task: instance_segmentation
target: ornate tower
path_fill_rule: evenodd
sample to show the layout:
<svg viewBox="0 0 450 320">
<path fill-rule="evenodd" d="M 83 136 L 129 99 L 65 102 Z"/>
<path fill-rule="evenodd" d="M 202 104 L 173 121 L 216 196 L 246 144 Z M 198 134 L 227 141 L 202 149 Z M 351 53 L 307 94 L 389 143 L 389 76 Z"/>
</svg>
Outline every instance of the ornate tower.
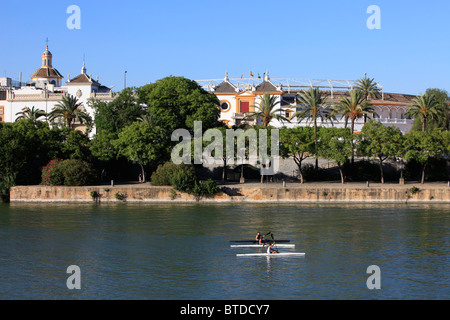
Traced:
<svg viewBox="0 0 450 320">
<path fill-rule="evenodd" d="M 42 63 L 41 68 L 37 69 L 31 77 L 33 81 L 43 82 L 55 85 L 56 86 L 61 86 L 61 80 L 63 77 L 57 69 L 53 68 L 52 63 L 52 54 L 48 48 L 48 38 L 46 48 L 42 55 Z"/>
</svg>

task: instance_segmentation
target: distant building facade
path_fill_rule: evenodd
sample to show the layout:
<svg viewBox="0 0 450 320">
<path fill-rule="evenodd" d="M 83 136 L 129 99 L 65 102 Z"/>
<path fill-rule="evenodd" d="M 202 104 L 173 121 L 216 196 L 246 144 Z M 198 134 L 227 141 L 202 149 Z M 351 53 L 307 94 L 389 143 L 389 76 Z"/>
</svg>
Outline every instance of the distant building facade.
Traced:
<svg viewBox="0 0 450 320">
<path fill-rule="evenodd" d="M 260 103 L 262 95 L 266 93 L 277 97 L 278 104 L 275 109 L 282 109 L 281 114 L 291 122 L 283 122 L 276 120 L 272 120 L 270 125 L 274 127 L 291 127 L 312 125 L 308 120 L 299 121 L 292 116 L 301 108 L 297 97 L 299 93 L 306 90 L 310 87 L 317 87 L 328 93 L 330 105 L 336 104 L 353 89 L 356 81 L 338 80 L 288 79 L 270 79 L 268 72 L 262 78 L 230 79 L 227 73 L 223 80 L 214 79 L 197 81 L 204 89 L 218 97 L 221 111 L 220 120 L 230 127 L 249 121 L 245 119 L 245 114 L 254 111 L 254 106 Z M 382 90 L 381 98 L 369 100 L 374 106 L 375 112 L 371 117 L 385 125 L 398 127 L 403 133 L 410 132 L 414 119 L 406 117 L 405 114 L 415 96 L 403 94 L 386 93 Z M 332 123 L 318 121 L 318 126 L 326 126 L 345 127 L 345 120 L 339 118 Z M 361 131 L 364 124 L 364 118 L 355 121 L 355 131 Z M 256 124 L 255 120 L 248 124 Z"/>
<path fill-rule="evenodd" d="M 98 78 L 95 80 L 87 74 L 84 61 L 80 74 L 73 78 L 69 75 L 64 86 L 63 77 L 57 69 L 53 67 L 53 56 L 47 46 L 42 55 L 42 66 L 31 75 L 31 80 L 25 84 L 14 81 L 9 78 L 0 78 L 0 122 L 14 122 L 18 116 L 17 113 L 22 111 L 26 107 L 30 108 L 40 109 L 48 113 L 61 101 L 63 96 L 71 95 L 77 97 L 83 108 L 94 120 L 94 111 L 89 105 L 89 100 L 94 99 L 105 101 L 110 101 L 114 99 L 114 94 L 111 89 L 99 83 Z M 74 124 L 78 129 L 83 131 L 86 129 L 84 125 L 78 124 Z"/>
</svg>

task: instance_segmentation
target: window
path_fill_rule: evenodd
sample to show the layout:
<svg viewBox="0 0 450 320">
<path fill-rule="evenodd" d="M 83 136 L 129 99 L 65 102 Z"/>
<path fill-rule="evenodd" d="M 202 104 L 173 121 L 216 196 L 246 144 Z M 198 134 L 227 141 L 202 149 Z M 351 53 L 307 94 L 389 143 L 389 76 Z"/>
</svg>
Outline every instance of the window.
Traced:
<svg viewBox="0 0 450 320">
<path fill-rule="evenodd" d="M 3 121 L 4 117 L 3 119 L 4 111 L 4 107 L 2 106 L 0 106 L 0 122 L 5 122 Z"/>
<path fill-rule="evenodd" d="M 241 101 L 240 104 L 240 111 L 241 113 L 245 113 L 249 112 L 249 101 Z"/>
<path fill-rule="evenodd" d="M 220 104 L 220 108 L 222 112 L 224 112 L 228 111 L 229 107 L 230 109 L 230 103 L 229 105 L 228 101 L 222 101 Z"/>
<path fill-rule="evenodd" d="M 285 110 L 285 116 L 284 114 L 285 118 L 290 119 L 291 117 L 291 110 L 287 109 L 289 110 Z"/>
</svg>

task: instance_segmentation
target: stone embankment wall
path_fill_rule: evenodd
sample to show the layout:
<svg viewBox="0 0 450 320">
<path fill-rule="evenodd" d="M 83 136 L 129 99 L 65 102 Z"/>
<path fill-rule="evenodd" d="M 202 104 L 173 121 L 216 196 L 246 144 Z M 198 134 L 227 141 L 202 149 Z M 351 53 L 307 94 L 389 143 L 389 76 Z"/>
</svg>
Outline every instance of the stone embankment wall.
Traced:
<svg viewBox="0 0 450 320">
<path fill-rule="evenodd" d="M 198 201 L 205 202 L 209 201 L 218 202 L 316 202 L 333 203 L 364 202 L 368 203 L 379 202 L 416 203 L 450 203 L 450 187 L 428 187 L 420 185 L 418 189 L 413 188 L 381 187 L 350 187 L 346 186 L 322 187 L 271 187 L 267 186 L 261 187 L 227 186 L 223 192 L 212 197 L 204 197 L 199 199 L 192 195 L 175 191 L 172 187 L 156 187 L 145 185 L 126 185 L 110 187 L 100 186 L 78 187 L 52 186 L 17 186 L 10 188 L 10 202 L 90 202 L 94 201 L 107 202 L 183 202 Z"/>
</svg>

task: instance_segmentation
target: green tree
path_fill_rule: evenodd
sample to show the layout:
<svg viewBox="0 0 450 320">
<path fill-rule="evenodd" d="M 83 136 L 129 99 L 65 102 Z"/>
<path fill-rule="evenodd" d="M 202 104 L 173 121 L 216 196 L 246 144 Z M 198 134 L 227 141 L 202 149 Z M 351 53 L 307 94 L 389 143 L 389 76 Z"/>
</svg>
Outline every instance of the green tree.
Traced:
<svg viewBox="0 0 450 320">
<path fill-rule="evenodd" d="M 156 161 L 161 160 L 160 155 L 166 153 L 164 142 L 165 137 L 162 131 L 159 127 L 153 127 L 146 123 L 142 122 L 135 122 L 124 128 L 119 134 L 117 140 L 113 141 L 113 145 L 117 149 L 119 154 L 136 163 L 141 167 L 143 181 L 145 182 L 145 173 L 144 166 Z"/>
<path fill-rule="evenodd" d="M 48 152 L 47 144 L 49 143 L 48 139 L 50 131 L 47 124 L 39 121 L 35 123 L 32 119 L 25 119 L 12 123 L 0 123 L 0 193 L 6 198 L 8 198 L 9 192 L 9 188 L 17 183 L 24 184 L 32 184 L 39 183 L 40 179 L 39 167 L 46 163 L 41 163 L 42 159 L 46 159 Z"/>
<path fill-rule="evenodd" d="M 30 119 L 34 122 L 38 121 L 40 119 L 38 118 L 44 117 L 46 116 L 46 112 L 40 109 L 35 109 L 34 105 L 31 109 L 28 107 L 23 108 L 21 112 L 16 113 L 16 117 L 17 115 L 16 121 L 24 119 Z"/>
<path fill-rule="evenodd" d="M 276 109 L 276 106 L 281 102 L 277 100 L 277 96 L 271 95 L 266 93 L 262 96 L 260 96 L 260 103 L 251 107 L 254 107 L 254 111 L 248 112 L 245 119 L 261 119 L 262 125 L 267 127 L 273 119 L 290 122 L 286 117 L 282 115 L 284 109 L 280 108 Z"/>
<path fill-rule="evenodd" d="M 313 123 L 314 133 L 314 138 L 315 152 L 317 155 L 317 119 L 320 118 L 322 122 L 333 121 L 335 118 L 331 108 L 328 107 L 329 101 L 328 102 L 329 97 L 327 93 L 316 88 L 310 88 L 308 91 L 300 93 L 298 96 L 300 110 L 294 113 L 292 117 L 293 118 L 297 117 L 298 121 L 300 122 L 306 119 L 308 123 Z M 318 159 L 316 156 L 316 171 L 318 168 Z"/>
<path fill-rule="evenodd" d="M 187 129 L 193 133 L 194 125 L 194 121 L 202 121 L 202 126 L 203 130 L 217 126 L 220 114 L 218 98 L 214 95 L 207 92 L 196 82 L 182 77 L 177 77 L 171 76 L 159 80 L 154 83 L 146 85 L 137 89 L 137 94 L 139 98 L 139 103 L 147 106 L 147 112 L 151 115 L 154 120 L 153 124 L 160 127 L 170 139 L 171 134 L 175 129 L 182 128 Z"/>
<path fill-rule="evenodd" d="M 434 94 L 427 93 L 423 95 L 422 94 L 413 99 L 409 109 L 405 113 L 406 116 L 412 116 L 421 119 L 422 123 L 422 132 L 426 132 L 427 122 L 432 119 L 436 119 L 438 115 L 438 111 L 439 103 Z"/>
<path fill-rule="evenodd" d="M 388 158 L 397 156 L 401 152 L 403 145 L 403 136 L 401 132 L 398 128 L 384 126 L 378 121 L 371 120 L 365 124 L 362 130 L 362 148 L 367 155 L 372 156 L 378 159 L 381 179 L 381 183 L 384 184 L 383 162 Z"/>
<path fill-rule="evenodd" d="M 89 147 L 91 152 L 94 157 L 101 161 L 108 162 L 116 158 L 117 158 L 118 154 L 113 142 L 115 140 L 118 138 L 118 134 L 105 130 L 101 130 L 103 131 L 98 132 L 89 143 Z"/>
<path fill-rule="evenodd" d="M 437 109 L 437 114 L 436 119 L 431 119 L 431 126 L 429 122 L 428 125 L 431 129 L 438 128 L 448 131 L 450 130 L 450 97 L 447 91 L 445 90 L 434 88 L 430 88 L 426 90 L 425 94 L 433 94 L 438 102 Z"/>
<path fill-rule="evenodd" d="M 95 123 L 97 130 L 97 134 L 103 131 L 107 131 L 113 133 L 117 133 L 124 128 L 136 121 L 145 114 L 144 107 L 138 102 L 136 89 L 132 88 L 126 88 L 120 92 L 118 96 L 112 102 L 91 101 L 91 105 L 95 113 Z"/>
<path fill-rule="evenodd" d="M 366 115 L 370 115 L 374 113 L 374 109 L 372 104 L 368 101 L 366 99 L 363 91 L 357 90 L 352 90 L 349 97 L 345 97 L 341 99 L 337 105 L 333 108 L 335 114 L 339 114 L 351 120 L 351 126 L 350 131 L 353 137 L 354 131 L 354 125 L 356 120 Z M 349 142 L 352 148 L 352 154 L 351 161 L 353 165 L 354 159 L 354 139 L 352 138 Z"/>
<path fill-rule="evenodd" d="M 86 134 L 84 134 L 80 131 L 69 128 L 61 128 L 60 131 L 62 141 L 61 142 L 61 152 L 60 156 L 65 159 L 76 159 L 83 160 L 89 162 L 93 161 L 91 152 L 89 147 L 90 141 Z"/>
<path fill-rule="evenodd" d="M 77 121 L 82 124 L 91 122 L 92 120 L 88 113 L 82 110 L 82 103 L 74 96 L 69 95 L 67 96 L 63 96 L 62 101 L 58 103 L 48 115 L 51 122 L 57 119 L 62 119 L 65 126 L 72 128 L 72 125 Z"/>
<path fill-rule="evenodd" d="M 363 91 L 356 90 L 352 90 L 349 97 L 344 97 L 339 102 L 334 108 L 335 113 L 339 114 L 343 117 L 348 117 L 351 122 L 351 134 L 355 133 L 354 132 L 354 124 L 357 119 L 361 118 L 365 115 L 370 115 L 374 113 L 374 108 L 372 104 L 368 101 L 366 99 Z"/>
<path fill-rule="evenodd" d="M 325 159 L 331 160 L 335 161 L 339 169 L 342 184 L 346 183 L 345 182 L 345 178 L 343 170 L 343 164 L 353 155 L 352 148 L 350 142 L 353 137 L 350 131 L 346 128 L 321 128 L 319 131 L 319 137 L 318 152 L 319 156 Z"/>
<path fill-rule="evenodd" d="M 424 184 L 425 180 L 425 175 L 426 169 L 431 160 L 444 156 L 445 153 L 449 151 L 448 138 L 445 133 L 441 132 L 438 130 L 434 130 L 430 132 L 418 131 L 411 131 L 405 135 L 404 156 L 407 161 L 414 160 L 422 165 L 422 174 L 421 183 Z"/>
<path fill-rule="evenodd" d="M 295 163 L 297 164 L 300 176 L 301 183 L 304 183 L 304 180 L 302 168 L 302 162 L 314 153 L 314 132 L 313 128 L 305 127 L 297 127 L 295 128 L 282 128 L 280 131 L 280 153 L 283 158 L 287 158 L 292 157 Z"/>
<path fill-rule="evenodd" d="M 22 135 L 19 135 L 15 129 L 13 124 L 5 123 L 0 123 L 0 194 L 3 200 L 4 199 L 8 198 L 9 192 L 9 188 L 14 185 L 15 185 L 17 176 L 29 157 L 28 154 L 28 146 L 24 143 Z"/>
</svg>

